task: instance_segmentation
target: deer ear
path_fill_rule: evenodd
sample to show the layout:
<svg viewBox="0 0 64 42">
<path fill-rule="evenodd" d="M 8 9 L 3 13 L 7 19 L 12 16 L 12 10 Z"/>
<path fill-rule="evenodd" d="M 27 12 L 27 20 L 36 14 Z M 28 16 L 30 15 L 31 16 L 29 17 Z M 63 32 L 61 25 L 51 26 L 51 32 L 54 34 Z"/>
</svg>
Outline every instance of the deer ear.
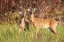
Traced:
<svg viewBox="0 0 64 42">
<path fill-rule="evenodd" d="M 33 14 L 36 10 L 36 8 L 35 8 L 32 10 Z"/>
</svg>

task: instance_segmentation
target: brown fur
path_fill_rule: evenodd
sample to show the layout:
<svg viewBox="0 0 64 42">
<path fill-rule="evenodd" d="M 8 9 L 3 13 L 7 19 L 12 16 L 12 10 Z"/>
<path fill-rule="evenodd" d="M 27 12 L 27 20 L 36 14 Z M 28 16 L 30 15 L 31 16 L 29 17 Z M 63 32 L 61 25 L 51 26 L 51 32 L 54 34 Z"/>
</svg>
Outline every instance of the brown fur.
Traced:
<svg viewBox="0 0 64 42">
<path fill-rule="evenodd" d="M 29 20 L 28 20 L 24 18 L 22 18 L 22 19 L 19 26 L 20 27 L 19 32 L 19 34 L 22 28 L 22 32 L 23 30 L 24 32 L 25 28 L 29 29 L 28 25 L 29 27 Z"/>
<path fill-rule="evenodd" d="M 51 18 L 44 19 L 42 18 L 38 18 L 34 17 L 33 13 L 31 16 L 31 20 L 36 28 L 36 35 L 38 32 L 38 28 L 50 28 L 53 32 L 54 33 L 58 34 L 57 33 L 56 28 L 58 23 L 55 19 Z"/>
</svg>

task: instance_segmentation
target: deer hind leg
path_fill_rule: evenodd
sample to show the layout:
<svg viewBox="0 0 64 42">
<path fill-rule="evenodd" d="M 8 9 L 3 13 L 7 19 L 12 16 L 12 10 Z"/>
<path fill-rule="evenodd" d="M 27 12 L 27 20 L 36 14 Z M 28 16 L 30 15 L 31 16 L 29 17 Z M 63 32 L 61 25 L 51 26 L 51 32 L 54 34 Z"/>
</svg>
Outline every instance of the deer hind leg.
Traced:
<svg viewBox="0 0 64 42">
<path fill-rule="evenodd" d="M 56 27 L 57 26 L 53 26 L 51 27 L 50 28 L 51 32 L 55 34 L 57 34 Z"/>
<path fill-rule="evenodd" d="M 52 33 L 51 41 L 52 40 L 54 39 L 54 34 L 58 35 L 57 34 L 59 33 L 57 32 L 55 27 L 50 27 L 50 29 Z"/>
</svg>

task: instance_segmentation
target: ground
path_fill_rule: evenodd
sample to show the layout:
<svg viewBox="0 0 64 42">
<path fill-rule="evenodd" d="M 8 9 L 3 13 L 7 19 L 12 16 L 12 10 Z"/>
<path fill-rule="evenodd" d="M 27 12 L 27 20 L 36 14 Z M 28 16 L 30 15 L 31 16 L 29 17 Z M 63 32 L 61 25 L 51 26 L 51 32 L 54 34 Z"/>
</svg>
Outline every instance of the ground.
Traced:
<svg viewBox="0 0 64 42">
<path fill-rule="evenodd" d="M 19 34 L 18 32 L 19 28 L 18 24 L 14 24 L 14 23 L 11 24 L 7 23 L 3 23 L 5 24 L 0 24 L 0 42 L 64 42 L 64 26 L 63 25 L 59 25 L 57 26 L 57 30 L 59 34 L 56 35 L 55 33 L 52 39 L 52 34 L 50 30 L 48 29 L 39 29 L 39 32 L 37 38 L 36 37 L 36 28 L 32 25 L 29 26 L 30 30 L 28 31 L 29 30 L 22 32 L 22 30 Z"/>
</svg>

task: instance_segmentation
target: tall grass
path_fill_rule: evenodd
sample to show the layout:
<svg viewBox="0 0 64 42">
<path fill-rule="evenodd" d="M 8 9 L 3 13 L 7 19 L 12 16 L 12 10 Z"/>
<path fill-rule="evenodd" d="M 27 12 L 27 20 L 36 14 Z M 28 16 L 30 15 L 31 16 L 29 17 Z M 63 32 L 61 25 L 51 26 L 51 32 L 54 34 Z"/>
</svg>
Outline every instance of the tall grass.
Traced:
<svg viewBox="0 0 64 42">
<path fill-rule="evenodd" d="M 64 42 L 64 26 L 63 25 L 59 25 L 57 28 L 58 34 L 56 35 L 55 33 L 53 37 L 52 34 L 50 30 L 48 29 L 39 29 L 39 32 L 36 39 L 36 28 L 32 25 L 29 26 L 29 30 L 30 28 L 29 32 L 28 30 L 23 32 L 22 31 L 19 33 L 18 34 L 19 26 L 17 24 L 11 23 L 13 24 L 6 23 L 4 24 L 0 24 L 0 42 Z"/>
</svg>

